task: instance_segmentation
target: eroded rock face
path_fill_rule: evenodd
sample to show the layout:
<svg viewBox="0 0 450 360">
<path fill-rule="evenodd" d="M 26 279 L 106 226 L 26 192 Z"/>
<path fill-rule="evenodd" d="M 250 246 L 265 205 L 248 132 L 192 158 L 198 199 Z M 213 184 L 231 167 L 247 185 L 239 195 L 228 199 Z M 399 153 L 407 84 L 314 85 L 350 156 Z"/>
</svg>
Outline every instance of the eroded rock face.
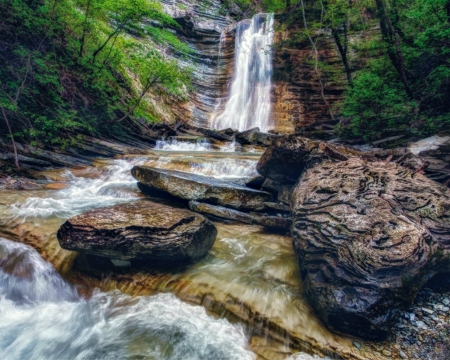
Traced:
<svg viewBox="0 0 450 360">
<path fill-rule="evenodd" d="M 231 208 L 248 210 L 260 208 L 264 202 L 270 201 L 272 197 L 270 193 L 256 190 L 232 183 L 227 182 L 204 176 L 169 170 L 158 169 L 145 166 L 135 166 L 131 172 L 133 177 L 143 184 L 155 189 L 166 192 L 177 197 L 188 200 L 200 200 L 214 204 L 226 206 Z"/>
<path fill-rule="evenodd" d="M 393 163 L 374 162 L 368 163 L 358 159 L 351 159 L 344 162 L 323 164 L 307 171 L 302 177 L 294 191 L 291 208 L 293 215 L 293 244 L 299 261 L 305 292 L 311 304 L 330 328 L 357 336 L 374 339 L 382 338 L 389 332 L 398 309 L 410 303 L 424 283 L 435 275 L 450 270 L 450 190 L 435 182 Z"/>
<path fill-rule="evenodd" d="M 57 234 L 58 240 L 62 248 L 88 254 L 120 260 L 146 260 L 150 263 L 163 264 L 167 266 L 180 264 L 193 261 L 204 256 L 213 245 L 217 234 L 215 226 L 203 216 L 192 212 L 186 209 L 175 208 L 149 201 L 139 201 L 133 203 L 116 205 L 92 210 L 67 220 L 60 228 Z"/>
</svg>

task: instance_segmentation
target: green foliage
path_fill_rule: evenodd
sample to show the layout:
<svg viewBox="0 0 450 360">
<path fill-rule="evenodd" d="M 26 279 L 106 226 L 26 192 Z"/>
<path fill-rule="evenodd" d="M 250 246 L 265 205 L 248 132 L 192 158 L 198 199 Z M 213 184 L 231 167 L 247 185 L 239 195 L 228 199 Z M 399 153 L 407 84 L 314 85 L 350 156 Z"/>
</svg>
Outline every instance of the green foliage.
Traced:
<svg viewBox="0 0 450 360">
<path fill-rule="evenodd" d="M 161 96 L 183 96 L 190 83 L 191 69 L 181 68 L 177 62 L 165 60 L 164 50 L 168 47 L 181 54 L 188 54 L 191 50 L 167 29 L 180 27 L 171 17 L 163 13 L 159 1 L 134 0 L 45 0 L 38 2 L 31 0 L 0 0 L 0 10 L 3 24 L 0 28 L 0 107 L 4 109 L 16 137 L 35 144 L 41 142 L 66 146 L 79 137 L 80 133 L 95 133 L 104 134 L 121 131 L 122 121 L 130 118 L 144 118 L 150 121 L 157 121 L 147 100 L 147 92 L 157 93 Z M 4 120 L 0 118 L 0 128 L 4 127 Z M 144 19 L 150 25 L 143 26 Z"/>
<path fill-rule="evenodd" d="M 291 47 L 308 44 L 313 48 L 305 63 L 315 67 L 316 82 L 323 84 L 323 94 L 327 91 L 326 84 L 329 80 L 347 87 L 343 102 L 337 106 L 328 106 L 326 96 L 322 96 L 324 103 L 330 110 L 330 117 L 340 120 L 337 129 L 342 137 L 372 140 L 399 131 L 422 136 L 449 131 L 450 110 L 450 0 L 363 0 L 359 1 L 337 0 L 322 0 L 316 1 L 300 0 L 284 20 L 283 26 L 291 29 L 292 37 L 280 45 Z M 342 60 L 337 69 L 335 64 L 326 66 L 314 49 L 329 51 L 330 41 L 334 42 Z M 346 84 L 341 81 L 347 77 Z"/>
</svg>

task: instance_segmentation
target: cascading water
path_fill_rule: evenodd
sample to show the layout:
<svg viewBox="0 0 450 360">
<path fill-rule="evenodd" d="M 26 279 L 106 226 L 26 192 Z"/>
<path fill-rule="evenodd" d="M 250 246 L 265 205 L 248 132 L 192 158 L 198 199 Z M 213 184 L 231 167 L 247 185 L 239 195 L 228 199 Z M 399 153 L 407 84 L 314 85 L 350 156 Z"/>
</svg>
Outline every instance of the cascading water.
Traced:
<svg viewBox="0 0 450 360">
<path fill-rule="evenodd" d="M 217 129 L 232 128 L 241 131 L 256 127 L 265 132 L 273 128 L 270 117 L 271 109 L 270 92 L 271 94 L 272 61 L 271 46 L 273 42 L 273 30 L 274 18 L 273 14 L 257 14 L 250 20 L 244 20 L 239 23 L 236 29 L 235 58 L 235 70 L 231 86 L 230 95 L 223 112 L 220 116 L 213 117 L 211 121 L 213 128 Z"/>
<path fill-rule="evenodd" d="M 26 245 L 10 242 L 0 237 L 0 358 L 6 360 L 31 359 L 182 359 L 200 360 L 205 359 L 254 359 L 255 355 L 246 349 L 247 340 L 241 327 L 232 325 L 226 319 L 215 319 L 207 314 L 204 308 L 183 303 L 171 294 L 160 294 L 153 296 L 132 298 L 117 291 L 106 293 L 96 291 L 92 297 L 87 300 L 79 296 L 73 288 L 61 278 L 51 265 L 43 260 L 35 250 Z"/>
</svg>

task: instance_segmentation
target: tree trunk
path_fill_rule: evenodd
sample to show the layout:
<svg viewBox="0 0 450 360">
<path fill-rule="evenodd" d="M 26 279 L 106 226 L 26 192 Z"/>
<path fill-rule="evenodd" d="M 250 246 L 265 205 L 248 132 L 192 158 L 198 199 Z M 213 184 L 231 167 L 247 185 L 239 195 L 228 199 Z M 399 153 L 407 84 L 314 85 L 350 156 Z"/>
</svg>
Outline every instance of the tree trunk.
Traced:
<svg viewBox="0 0 450 360">
<path fill-rule="evenodd" d="M 332 30 L 332 34 L 333 36 L 341 56 L 345 70 L 347 77 L 348 82 L 350 87 L 353 87 L 352 77 L 347 55 L 347 46 L 344 47 L 341 42 L 340 39 L 337 29 L 333 28 Z M 344 31 L 344 36 L 347 37 L 347 31 Z M 346 25 L 344 25 L 345 30 L 346 29 Z"/>
<path fill-rule="evenodd" d="M 380 25 L 383 39 L 387 42 L 388 46 L 388 55 L 394 67 L 397 71 L 404 86 L 406 92 L 411 99 L 413 98 L 413 94 L 409 85 L 408 79 L 404 63 L 404 58 L 400 46 L 399 36 L 393 26 L 387 10 L 385 0 L 376 0 L 377 9 L 380 20 Z"/>
<path fill-rule="evenodd" d="M 12 142 L 13 149 L 14 153 L 14 157 L 15 165 L 17 169 L 20 169 L 18 159 L 17 149 L 15 143 L 12 131 L 5 111 L 3 107 L 1 107 L 2 114 L 7 126 Z"/>
</svg>

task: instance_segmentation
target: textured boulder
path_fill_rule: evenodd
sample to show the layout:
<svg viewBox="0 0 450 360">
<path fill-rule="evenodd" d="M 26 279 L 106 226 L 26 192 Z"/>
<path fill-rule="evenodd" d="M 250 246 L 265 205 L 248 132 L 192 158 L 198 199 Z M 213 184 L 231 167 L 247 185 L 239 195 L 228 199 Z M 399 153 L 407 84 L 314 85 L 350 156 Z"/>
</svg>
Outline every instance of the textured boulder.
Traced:
<svg viewBox="0 0 450 360">
<path fill-rule="evenodd" d="M 272 196 L 266 192 L 256 190 L 232 183 L 204 176 L 169 170 L 164 170 L 143 166 L 135 166 L 131 172 L 134 178 L 148 187 L 163 191 L 180 198 L 188 200 L 201 200 L 209 203 L 231 207 L 237 209 L 256 209 L 262 207 L 263 203 L 271 200 Z"/>
<path fill-rule="evenodd" d="M 120 260 L 146 260 L 152 263 L 160 263 L 166 265 L 175 265 L 196 260 L 204 256 L 213 245 L 217 234 L 215 226 L 203 216 L 192 212 L 186 209 L 175 208 L 149 201 L 141 201 L 127 204 L 121 204 L 109 207 L 95 209 L 67 220 L 60 228 L 57 235 L 60 244 L 62 248 L 88 254 Z"/>
<path fill-rule="evenodd" d="M 398 309 L 411 303 L 424 283 L 436 275 L 450 270 L 450 190 L 435 182 L 393 163 L 376 162 L 367 163 L 357 158 L 337 163 L 324 163 L 307 171 L 302 177 L 294 191 L 291 208 L 293 215 L 293 245 L 299 261 L 305 292 L 310 302 L 323 320 L 332 329 L 361 337 L 376 339 L 387 336 Z"/>
</svg>

